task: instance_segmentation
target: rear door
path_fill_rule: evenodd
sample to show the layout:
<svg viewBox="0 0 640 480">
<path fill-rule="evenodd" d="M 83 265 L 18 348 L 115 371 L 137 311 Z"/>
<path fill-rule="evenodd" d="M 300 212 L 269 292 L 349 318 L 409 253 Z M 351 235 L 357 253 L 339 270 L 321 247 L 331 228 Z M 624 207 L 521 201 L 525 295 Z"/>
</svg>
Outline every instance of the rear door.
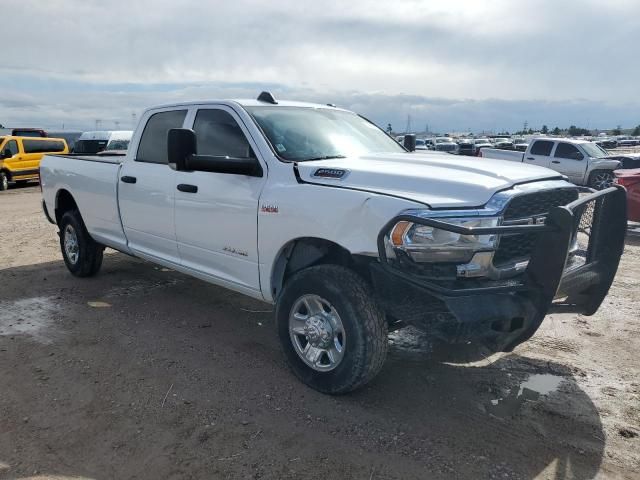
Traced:
<svg viewBox="0 0 640 480">
<path fill-rule="evenodd" d="M 259 198 L 266 179 L 266 166 L 262 163 L 264 175 L 259 177 L 208 172 L 177 172 L 175 184 L 175 217 L 178 246 L 183 266 L 230 284 L 237 288 L 260 291 L 259 278 L 257 235 L 257 218 Z M 197 137 L 198 154 L 242 158 L 256 158 L 257 148 L 245 125 L 231 108 L 222 105 L 202 107 L 195 111 L 193 129 Z"/>
<path fill-rule="evenodd" d="M 572 144 L 564 142 L 558 142 L 554 152 L 550 167 L 567 176 L 571 182 L 580 184 L 583 183 L 584 178 L 587 167 L 587 160 L 578 148 Z"/>
<path fill-rule="evenodd" d="M 167 152 L 167 135 L 169 128 L 183 128 L 188 109 L 172 108 L 152 111 L 147 118 L 138 146 L 137 151 L 128 156 L 120 171 L 118 182 L 118 196 L 121 218 L 130 249 L 140 255 L 168 261 L 179 265 L 180 260 L 177 248 L 174 218 L 174 201 L 176 185 L 175 170 L 169 167 Z"/>
<path fill-rule="evenodd" d="M 551 155 L 554 145 L 554 141 L 548 140 L 535 140 L 531 145 L 529 151 L 525 154 L 523 163 L 531 164 L 546 167 L 550 167 Z"/>
</svg>

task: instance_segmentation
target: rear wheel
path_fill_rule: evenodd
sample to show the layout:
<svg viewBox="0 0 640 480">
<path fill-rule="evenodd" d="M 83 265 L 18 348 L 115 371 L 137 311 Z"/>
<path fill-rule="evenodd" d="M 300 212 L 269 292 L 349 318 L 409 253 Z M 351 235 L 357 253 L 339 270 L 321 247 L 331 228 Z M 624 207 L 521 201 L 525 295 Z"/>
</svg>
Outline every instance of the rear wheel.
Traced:
<svg viewBox="0 0 640 480">
<path fill-rule="evenodd" d="M 59 223 L 60 233 L 60 244 L 62 253 L 66 266 L 73 275 L 80 277 L 86 277 L 95 275 L 99 270 L 102 264 L 104 247 L 93 240 L 87 231 L 78 210 L 72 210 L 63 214 Z"/>
<path fill-rule="evenodd" d="M 602 190 L 610 187 L 613 183 L 614 179 L 614 175 L 612 171 L 606 170 L 597 170 L 592 172 L 589 179 L 589 186 L 597 190 Z"/>
<path fill-rule="evenodd" d="M 5 172 L 0 172 L 0 191 L 4 191 L 8 189 L 9 183 L 8 177 L 7 176 Z"/>
<path fill-rule="evenodd" d="M 278 334 L 286 357 L 295 375 L 309 386 L 323 393 L 343 394 L 361 387 L 373 379 L 383 366 L 388 347 L 386 318 L 376 302 L 371 289 L 361 277 L 349 269 L 335 265 L 319 265 L 302 270 L 288 280 L 277 304 L 276 315 Z"/>
</svg>

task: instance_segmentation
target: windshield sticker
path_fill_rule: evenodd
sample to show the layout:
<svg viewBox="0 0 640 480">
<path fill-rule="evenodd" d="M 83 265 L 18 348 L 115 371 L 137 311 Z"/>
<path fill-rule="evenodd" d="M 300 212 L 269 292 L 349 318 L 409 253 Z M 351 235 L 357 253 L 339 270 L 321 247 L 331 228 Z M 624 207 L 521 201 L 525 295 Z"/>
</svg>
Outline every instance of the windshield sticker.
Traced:
<svg viewBox="0 0 640 480">
<path fill-rule="evenodd" d="M 284 145 L 280 144 L 276 144 L 276 147 L 279 152 L 281 152 L 281 153 L 286 151 L 286 147 L 285 149 Z"/>
</svg>

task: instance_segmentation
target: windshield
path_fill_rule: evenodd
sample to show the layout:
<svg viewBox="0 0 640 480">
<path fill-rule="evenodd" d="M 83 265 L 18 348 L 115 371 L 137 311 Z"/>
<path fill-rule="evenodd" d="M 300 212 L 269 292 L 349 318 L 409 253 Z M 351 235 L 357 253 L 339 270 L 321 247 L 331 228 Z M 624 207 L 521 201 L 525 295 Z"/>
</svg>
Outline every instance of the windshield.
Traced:
<svg viewBox="0 0 640 480">
<path fill-rule="evenodd" d="M 425 141 L 421 139 L 416 139 L 416 145 L 421 146 L 425 146 Z"/>
<path fill-rule="evenodd" d="M 436 143 L 452 143 L 452 139 L 450 138 L 446 138 L 446 137 L 444 138 L 436 138 Z"/>
<path fill-rule="evenodd" d="M 608 152 L 595 143 L 585 143 L 581 145 L 583 149 L 588 156 L 592 158 L 602 158 L 608 156 Z"/>
<path fill-rule="evenodd" d="M 107 150 L 127 150 L 130 142 L 130 140 L 118 139 L 120 140 L 112 140 L 108 143 L 106 148 L 104 149 Z"/>
<path fill-rule="evenodd" d="M 397 153 L 405 151 L 397 142 L 373 124 L 353 113 L 339 110 L 303 107 L 245 107 L 262 130 L 278 156 L 287 161 L 305 161 L 330 158 L 339 158 L 374 153 Z"/>
</svg>

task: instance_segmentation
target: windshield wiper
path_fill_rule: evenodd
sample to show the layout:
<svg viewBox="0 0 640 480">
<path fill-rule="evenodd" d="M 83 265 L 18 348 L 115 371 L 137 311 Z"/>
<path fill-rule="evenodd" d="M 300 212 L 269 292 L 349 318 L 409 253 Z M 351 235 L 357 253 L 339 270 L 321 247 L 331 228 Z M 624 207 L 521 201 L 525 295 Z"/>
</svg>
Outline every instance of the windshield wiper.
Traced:
<svg viewBox="0 0 640 480">
<path fill-rule="evenodd" d="M 312 161 L 327 160 L 331 159 L 335 159 L 348 158 L 344 155 L 329 155 L 325 156 L 315 157 L 299 160 L 297 160 L 301 162 Z"/>
</svg>

